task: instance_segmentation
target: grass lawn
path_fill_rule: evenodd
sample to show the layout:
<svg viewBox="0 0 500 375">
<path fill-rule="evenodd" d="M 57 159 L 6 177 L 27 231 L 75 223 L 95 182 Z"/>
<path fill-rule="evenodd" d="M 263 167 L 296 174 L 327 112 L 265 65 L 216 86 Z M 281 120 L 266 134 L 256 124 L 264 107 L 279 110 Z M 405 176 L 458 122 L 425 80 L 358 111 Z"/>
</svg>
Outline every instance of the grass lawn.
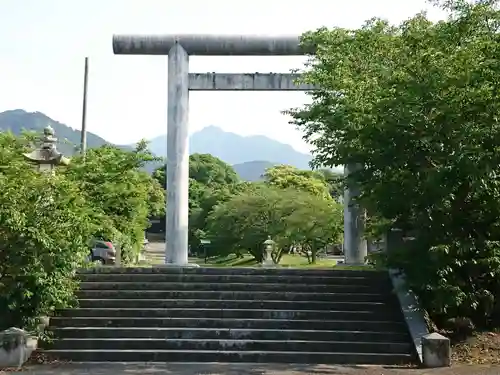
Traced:
<svg viewBox="0 0 500 375">
<path fill-rule="evenodd" d="M 232 254 L 226 257 L 219 257 L 209 258 L 206 264 L 203 258 L 190 258 L 190 262 L 196 263 L 201 266 L 212 267 L 255 267 L 259 265 L 251 255 L 246 255 L 242 258 L 238 258 Z M 283 256 L 279 265 L 282 267 L 303 268 L 329 268 L 336 265 L 336 261 L 331 259 L 320 259 L 314 265 L 308 264 L 307 258 L 299 255 L 289 255 L 287 254 Z"/>
<path fill-rule="evenodd" d="M 372 267 L 366 266 L 355 266 L 337 265 L 337 260 L 333 259 L 318 259 L 315 264 L 309 264 L 306 257 L 298 255 L 294 255 L 284 254 L 278 266 L 285 268 L 330 268 L 335 267 L 339 269 L 369 269 Z M 209 258 L 206 264 L 203 258 L 190 258 L 190 262 L 198 264 L 203 267 L 258 267 L 259 265 L 252 256 L 246 255 L 242 258 L 238 258 L 233 255 L 225 257 L 219 257 Z"/>
</svg>

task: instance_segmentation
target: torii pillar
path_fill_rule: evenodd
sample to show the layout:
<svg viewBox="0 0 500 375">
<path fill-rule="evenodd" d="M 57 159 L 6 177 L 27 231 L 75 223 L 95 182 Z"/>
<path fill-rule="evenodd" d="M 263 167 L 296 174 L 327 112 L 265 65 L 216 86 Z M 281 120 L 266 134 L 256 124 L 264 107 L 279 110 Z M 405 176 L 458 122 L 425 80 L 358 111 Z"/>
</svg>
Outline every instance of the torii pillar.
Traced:
<svg viewBox="0 0 500 375">
<path fill-rule="evenodd" d="M 188 211 L 189 165 L 188 132 L 189 90 L 245 90 L 258 91 L 278 90 L 282 91 L 295 90 L 313 90 L 313 86 L 301 84 L 295 84 L 296 74 L 218 74 L 214 73 L 200 74 L 189 74 L 189 55 L 208 56 L 295 56 L 312 52 L 301 49 L 298 35 L 273 37 L 265 36 L 179 35 L 148 36 L 132 35 L 113 35 L 113 50 L 115 54 L 128 55 L 168 55 L 167 171 L 166 176 L 167 203 L 166 226 L 166 245 L 165 264 L 188 267 Z M 346 263 L 357 264 L 364 262 L 364 253 L 357 248 L 362 241 L 360 235 L 359 226 L 351 225 L 351 221 L 358 222 L 358 210 L 351 208 L 349 189 L 344 198 L 345 211 L 353 213 L 345 216 L 346 221 L 344 230 Z"/>
</svg>

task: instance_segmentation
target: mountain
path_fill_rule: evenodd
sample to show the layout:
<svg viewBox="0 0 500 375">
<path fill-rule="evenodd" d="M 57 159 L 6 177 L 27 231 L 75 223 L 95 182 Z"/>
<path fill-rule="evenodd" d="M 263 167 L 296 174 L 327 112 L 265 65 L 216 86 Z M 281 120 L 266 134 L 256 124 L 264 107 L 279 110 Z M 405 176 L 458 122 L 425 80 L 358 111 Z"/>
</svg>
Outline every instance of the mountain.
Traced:
<svg viewBox="0 0 500 375">
<path fill-rule="evenodd" d="M 289 145 L 263 136 L 241 136 L 230 132 L 226 132 L 215 126 L 208 126 L 190 136 L 190 153 L 209 153 L 232 165 L 236 165 L 249 162 L 266 161 L 273 165 L 280 164 L 286 164 L 294 166 L 301 169 L 308 169 L 311 155 L 299 152 Z M 150 148 L 152 152 L 159 156 L 166 156 L 166 134 L 150 140 Z"/>
<path fill-rule="evenodd" d="M 0 131 L 11 131 L 18 136 L 24 130 L 41 132 L 48 124 L 54 129 L 55 135 L 58 139 L 58 148 L 63 154 L 70 155 L 75 153 L 75 146 L 80 145 L 81 132 L 54 120 L 40 112 L 29 112 L 19 109 L 0 112 Z M 90 132 L 87 132 L 87 145 L 89 148 L 101 146 L 108 143 L 106 140 Z"/>
<path fill-rule="evenodd" d="M 267 169 L 272 167 L 277 164 L 266 161 L 251 161 L 249 162 L 241 163 L 233 165 L 233 168 L 242 180 L 247 181 L 259 181 L 263 179 L 263 175 Z"/>
<path fill-rule="evenodd" d="M 209 153 L 232 165 L 242 180 L 255 181 L 259 180 L 266 169 L 278 164 L 289 164 L 305 170 L 312 156 L 297 151 L 290 146 L 263 136 L 252 136 L 246 137 L 224 131 L 214 126 L 209 126 L 193 134 L 190 139 L 190 153 Z M 29 112 L 19 109 L 0 112 L 0 131 L 10 131 L 18 135 L 24 130 L 41 132 L 48 125 L 52 126 L 58 139 L 58 149 L 64 154 L 70 156 L 74 154 L 80 142 L 80 131 L 54 120 L 40 112 Z M 166 135 L 151 139 L 150 150 L 158 156 L 166 156 Z M 91 132 L 87 132 L 87 144 L 88 148 L 97 147 L 111 143 Z M 152 163 L 144 168 L 150 172 L 161 165 L 161 163 Z M 116 145 L 125 149 L 131 149 L 132 146 Z"/>
</svg>

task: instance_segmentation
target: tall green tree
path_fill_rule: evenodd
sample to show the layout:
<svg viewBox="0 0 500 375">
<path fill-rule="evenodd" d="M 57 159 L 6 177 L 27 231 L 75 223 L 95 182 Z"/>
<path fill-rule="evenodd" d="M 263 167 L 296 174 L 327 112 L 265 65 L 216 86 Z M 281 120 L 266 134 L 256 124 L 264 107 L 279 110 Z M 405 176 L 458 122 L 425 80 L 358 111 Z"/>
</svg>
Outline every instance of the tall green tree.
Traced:
<svg viewBox="0 0 500 375">
<path fill-rule="evenodd" d="M 274 238 L 283 232 L 280 205 L 283 199 L 282 190 L 261 185 L 257 188 L 249 189 L 216 206 L 208 219 L 208 224 L 207 228 L 213 247 L 229 253 L 238 253 L 242 251 L 248 251 L 260 262 L 262 258 L 262 249 L 263 243 L 270 235 Z"/>
<path fill-rule="evenodd" d="M 0 330 L 13 326 L 29 329 L 34 329 L 38 317 L 50 315 L 54 310 L 66 307 L 74 302 L 74 292 L 78 285 L 73 278 L 75 270 L 81 265 L 89 252 L 88 241 L 94 230 L 92 208 L 88 206 L 77 184 L 66 177 L 60 168 L 55 177 L 37 172 L 21 155 L 30 149 L 30 137 L 17 137 L 10 133 L 0 133 L 0 317 Z"/>
<path fill-rule="evenodd" d="M 311 263 L 315 263 L 317 258 L 317 252 L 329 245 L 343 243 L 343 206 L 336 201 L 319 199 L 317 196 L 310 194 L 298 194 L 294 200 L 293 205 L 288 202 L 282 202 L 286 205 L 294 207 L 291 211 L 284 219 L 285 224 L 284 231 L 281 236 L 285 238 L 292 244 L 299 244 L 303 253 L 306 252 Z"/>
<path fill-rule="evenodd" d="M 146 142 L 140 142 L 133 151 L 126 151 L 114 146 L 104 146 L 88 150 L 84 160 L 80 155 L 72 158 L 71 165 L 64 171 L 66 177 L 78 185 L 82 195 L 94 212 L 94 218 L 96 225 L 95 235 L 119 242 L 122 252 L 123 261 L 133 262 L 142 248 L 145 230 L 149 227 L 148 217 L 163 214 L 165 205 L 165 196 L 164 191 L 158 182 L 141 168 L 148 162 L 156 159 L 148 150 Z"/>
<path fill-rule="evenodd" d="M 237 187 L 239 179 L 235 171 L 230 165 L 215 157 L 209 154 L 194 154 L 190 156 L 189 165 L 189 241 L 192 251 L 196 251 L 200 250 L 201 240 L 207 237 L 206 230 L 206 220 L 215 205 L 229 199 Z M 154 171 L 154 177 L 162 186 L 166 186 L 166 165 Z"/>
<path fill-rule="evenodd" d="M 312 261 L 315 262 L 317 250 L 327 245 L 338 241 L 341 235 L 343 218 L 341 206 L 330 199 L 325 199 L 314 194 L 294 189 L 284 189 L 263 184 L 257 184 L 251 189 L 246 189 L 234 195 L 228 200 L 216 206 L 208 219 L 208 231 L 214 247 L 222 249 L 229 253 L 237 253 L 241 251 L 248 251 L 260 262 L 262 258 L 264 241 L 270 236 L 276 243 L 278 249 L 288 250 L 290 246 L 295 245 L 309 249 L 312 253 Z"/>
<path fill-rule="evenodd" d="M 220 159 L 210 154 L 194 154 L 190 156 L 190 166 L 189 171 L 190 177 L 196 181 L 205 185 L 229 185 L 237 183 L 239 179 L 235 171 L 231 166 Z"/>
<path fill-rule="evenodd" d="M 264 175 L 266 184 L 283 189 L 294 189 L 307 192 L 318 196 L 322 198 L 329 199 L 330 195 L 329 187 L 322 173 L 315 171 L 305 170 L 301 170 L 292 166 L 284 165 L 280 165 L 267 169 Z"/>
<path fill-rule="evenodd" d="M 291 111 L 295 123 L 304 133 L 305 139 L 315 147 L 315 163 L 330 166 L 356 163 L 365 166 L 348 178 L 361 187 L 360 203 L 383 222 L 416 233 L 418 240 L 388 255 L 386 262 L 405 271 L 409 284 L 437 320 L 452 316 L 472 317 L 478 324 L 487 324 L 500 317 L 500 229 L 500 183 L 498 178 L 500 127 L 500 102 L 497 98 L 500 87 L 500 13 L 492 2 L 447 1 L 444 5 L 451 12 L 448 20 L 433 23 L 422 13 L 396 26 L 379 19 L 372 19 L 359 29 L 321 29 L 305 34 L 302 40 L 304 44 L 316 47 L 316 54 L 310 58 L 303 80 L 320 88 L 312 93 L 312 104 Z"/>
<path fill-rule="evenodd" d="M 331 169 L 322 168 L 316 172 L 320 173 L 327 184 L 329 189 L 330 195 L 334 198 L 338 200 L 343 196 L 344 190 L 344 175 Z"/>
<path fill-rule="evenodd" d="M 218 158 L 210 154 L 192 154 L 189 158 L 189 177 L 194 180 L 204 185 L 228 185 L 237 183 L 239 179 L 236 173 L 232 167 Z M 166 186 L 166 165 L 156 169 L 154 173 L 155 178 L 162 186 Z"/>
</svg>

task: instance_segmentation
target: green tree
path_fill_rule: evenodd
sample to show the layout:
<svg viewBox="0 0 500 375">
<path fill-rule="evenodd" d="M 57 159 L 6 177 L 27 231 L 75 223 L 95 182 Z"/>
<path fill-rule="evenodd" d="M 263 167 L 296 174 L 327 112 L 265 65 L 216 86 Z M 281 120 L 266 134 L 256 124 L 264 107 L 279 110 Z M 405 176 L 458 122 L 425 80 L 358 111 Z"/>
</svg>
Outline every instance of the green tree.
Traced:
<svg viewBox="0 0 500 375">
<path fill-rule="evenodd" d="M 227 253 L 237 253 L 241 251 L 247 251 L 255 257 L 257 261 L 262 261 L 263 242 L 270 236 L 276 243 L 278 250 L 287 251 L 291 245 L 299 245 L 312 251 L 314 262 L 318 249 L 337 240 L 342 230 L 342 211 L 338 204 L 307 192 L 290 189 L 283 189 L 263 184 L 257 184 L 251 189 L 247 189 L 233 196 L 227 201 L 216 206 L 208 219 L 208 232 L 215 248 L 224 248 Z M 280 259 L 281 253 L 277 253 L 276 260 Z"/>
<path fill-rule="evenodd" d="M 320 173 L 327 184 L 329 189 L 330 195 L 338 200 L 343 196 L 344 191 L 344 187 L 343 182 L 344 178 L 343 174 L 337 172 L 331 169 L 320 169 L 316 172 Z"/>
<path fill-rule="evenodd" d="M 73 278 L 76 268 L 82 265 L 84 258 L 89 255 L 88 242 L 94 228 L 91 217 L 92 213 L 75 182 L 65 177 L 60 168 L 55 176 L 49 176 L 38 172 L 22 158 L 22 153 L 28 151 L 29 141 L 24 137 L 16 137 L 10 133 L 0 133 L 0 231 L 0 330 L 14 326 L 33 330 L 37 318 L 51 314 L 54 310 L 66 307 L 73 302 L 74 291 L 78 284 Z"/>
<path fill-rule="evenodd" d="M 208 216 L 216 205 L 226 201 L 231 197 L 235 189 L 235 185 L 204 185 L 192 179 L 191 178 L 189 187 L 190 195 L 189 230 L 189 240 L 192 251 L 197 252 L 201 249 L 201 240 L 206 239 L 207 237 L 206 229 Z"/>
<path fill-rule="evenodd" d="M 189 158 L 189 177 L 194 180 L 204 185 L 209 185 L 213 184 L 218 185 L 228 185 L 237 183 L 239 179 L 235 171 L 230 165 L 210 154 L 192 154 Z M 166 165 L 156 169 L 154 173 L 154 177 L 162 186 L 166 186 Z"/>
<path fill-rule="evenodd" d="M 331 200 L 323 200 L 312 194 L 299 194 L 294 201 L 292 212 L 283 219 L 285 223 L 283 237 L 293 244 L 300 245 L 303 254 L 306 255 L 311 263 L 315 263 L 317 258 L 317 252 L 329 245 L 342 243 L 343 237 L 343 206 L 340 204 Z M 285 203 L 289 206 L 289 201 Z"/>
<path fill-rule="evenodd" d="M 237 253 L 243 250 L 251 253 L 258 261 L 262 261 L 262 245 L 269 235 L 274 238 L 283 231 L 279 228 L 281 217 L 281 213 L 278 207 L 282 199 L 281 190 L 262 185 L 258 188 L 246 191 L 232 197 L 227 201 L 216 206 L 208 219 L 208 224 L 207 228 L 213 247 L 229 253 Z"/>
<path fill-rule="evenodd" d="M 232 167 L 218 158 L 210 154 L 194 154 L 190 156 L 189 163 L 190 161 L 189 173 L 190 177 L 196 181 L 205 185 L 229 185 L 237 183 L 239 179 L 236 173 Z"/>
<path fill-rule="evenodd" d="M 96 231 L 95 235 L 118 242 L 121 249 L 122 259 L 126 262 L 134 262 L 142 247 L 145 231 L 149 225 L 148 217 L 163 214 L 165 205 L 165 196 L 164 191 L 158 182 L 142 169 L 146 163 L 157 159 L 148 151 L 146 142 L 140 142 L 134 151 L 125 151 L 117 147 L 106 145 L 99 148 L 88 149 L 84 160 L 81 156 L 74 157 L 69 167 L 65 171 L 65 177 L 77 183 L 83 197 L 92 208 Z"/>
<path fill-rule="evenodd" d="M 279 165 L 271 168 L 267 169 L 264 175 L 266 183 L 272 186 L 275 186 L 279 188 L 286 189 L 293 188 L 301 191 L 305 191 L 323 198 L 328 199 L 330 198 L 330 194 L 327 182 L 326 182 L 323 174 L 316 171 L 302 170 L 286 165 Z"/>
<path fill-rule="evenodd" d="M 228 199 L 238 186 L 239 180 L 237 174 L 231 166 L 219 159 L 209 154 L 194 154 L 190 156 L 189 165 L 189 242 L 192 251 L 196 252 L 200 250 L 201 240 L 207 236 L 206 231 L 206 219 L 215 205 Z M 166 165 L 154 171 L 154 177 L 162 186 L 166 186 Z"/>
<path fill-rule="evenodd" d="M 321 29 L 305 34 L 302 42 L 316 47 L 316 54 L 310 58 L 303 80 L 319 87 L 312 95 L 312 104 L 291 111 L 295 124 L 304 131 L 305 139 L 315 147 L 315 163 L 330 166 L 356 163 L 365 166 L 347 178 L 360 186 L 362 193 L 359 200 L 373 215 L 392 225 L 407 231 L 414 231 L 419 240 L 387 255 L 386 262 L 405 271 L 409 285 L 418 295 L 433 317 L 439 321 L 450 316 L 470 317 L 480 324 L 488 324 L 500 317 L 500 230 L 500 183 L 498 178 L 500 126 L 500 103 L 497 98 L 500 86 L 499 34 L 500 12 L 489 2 L 448 1 L 446 5 L 451 12 L 449 20 L 433 23 L 421 13 L 395 27 L 382 20 L 373 19 L 357 30 L 338 29 Z"/>
</svg>

